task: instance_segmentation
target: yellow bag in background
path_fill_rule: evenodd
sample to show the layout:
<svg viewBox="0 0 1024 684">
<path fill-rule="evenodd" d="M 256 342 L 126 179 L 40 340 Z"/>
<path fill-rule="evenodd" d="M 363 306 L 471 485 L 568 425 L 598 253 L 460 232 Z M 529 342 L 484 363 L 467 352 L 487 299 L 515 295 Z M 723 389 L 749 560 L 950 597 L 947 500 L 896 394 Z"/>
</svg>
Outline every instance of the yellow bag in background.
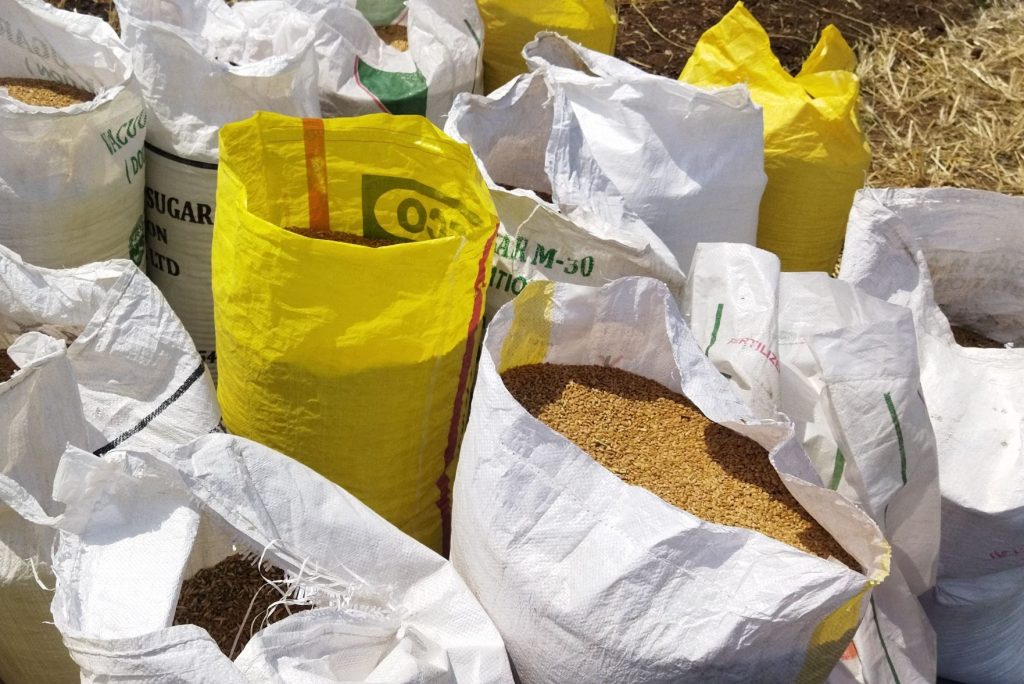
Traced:
<svg viewBox="0 0 1024 684">
<path fill-rule="evenodd" d="M 765 167 L 768 180 L 760 207 L 757 246 L 778 254 L 784 270 L 795 271 L 813 270 L 832 271 L 842 247 L 846 224 L 855 191 L 863 186 L 872 155 L 858 122 L 859 80 L 855 73 L 856 57 L 836 27 L 829 25 L 823 30 L 821 38 L 796 77 L 789 74 L 771 51 L 769 36 L 740 1 L 717 25 L 703 34 L 679 79 L 700 87 L 723 87 L 746 82 L 756 103 L 764 107 Z"/>
<path fill-rule="evenodd" d="M 497 219 L 490 196 L 467 146 L 453 141 L 422 117 L 379 115 L 323 120 L 262 113 L 222 128 L 212 263 L 214 306 L 219 365 L 218 395 L 227 429 L 286 453 L 336 482 L 402 530 L 436 550 L 446 552 L 450 525 L 451 487 L 473 373 Z M 282 227 L 300 227 L 399 242 L 378 248 L 300 236 Z"/>
<path fill-rule="evenodd" d="M 485 26 L 484 45 L 484 80 L 485 92 L 490 92 L 526 71 L 526 65 L 521 53 L 525 44 L 533 40 L 539 31 L 555 31 L 591 49 L 611 55 L 614 51 L 618 21 L 618 17 L 614 0 L 567 0 L 559 2 L 540 0 L 476 0 Z"/>
</svg>

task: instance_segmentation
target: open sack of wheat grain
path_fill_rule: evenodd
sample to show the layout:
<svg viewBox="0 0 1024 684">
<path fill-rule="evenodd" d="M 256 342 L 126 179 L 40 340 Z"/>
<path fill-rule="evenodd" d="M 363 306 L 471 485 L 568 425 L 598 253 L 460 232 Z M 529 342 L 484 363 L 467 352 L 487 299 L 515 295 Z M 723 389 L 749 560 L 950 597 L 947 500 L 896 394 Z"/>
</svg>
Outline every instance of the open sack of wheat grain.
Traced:
<svg viewBox="0 0 1024 684">
<path fill-rule="evenodd" d="M 861 186 L 981 185 L 1003 193 L 1021 193 L 1019 1 L 725 0 L 118 2 L 129 53 L 100 22 L 45 7 L 40 0 L 8 0 L 14 15 L 47 18 L 33 24 L 0 14 L 0 45 L 65 84 L 0 84 L 0 112 L 11 153 L 0 162 L 10 187 L 28 178 L 29 213 L 72 215 L 42 225 L 3 219 L 9 200 L 0 185 L 0 242 L 15 237 L 90 262 L 106 243 L 141 259 L 144 227 L 150 243 L 148 266 L 208 362 L 215 359 L 212 285 L 220 287 L 223 400 L 229 430 L 246 414 L 246 432 L 275 450 L 240 441 L 171 445 L 143 444 L 182 404 L 120 401 L 129 386 L 165 388 L 151 351 L 174 339 L 172 379 L 203 391 L 203 413 L 177 418 L 175 444 L 214 428 L 218 414 L 207 375 L 177 320 L 166 335 L 134 316 L 107 318 L 116 331 L 130 330 L 89 353 L 90 337 L 63 324 L 18 322 L 0 355 L 0 393 L 12 419 L 15 522 L 35 534 L 11 572 L 30 600 L 3 629 L 43 669 L 17 672 L 0 657 L 5 682 L 78 680 L 70 650 L 89 681 L 1012 681 L 1020 667 L 1020 507 L 1013 327 L 1019 286 L 1016 198 Z M 236 162 L 272 149 L 282 131 L 271 126 L 222 156 L 220 128 L 264 109 L 298 115 L 288 133 L 296 163 Z M 133 100 L 146 110 L 75 138 L 46 134 Z M 35 303 L 57 309 L 85 285 L 33 273 L 26 283 L 38 292 Z M 108 220 L 105 231 L 76 216 L 106 215 L 70 191 L 107 182 L 105 200 L 135 223 Z M 456 174 L 436 161 L 405 170 L 434 146 L 468 161 Z M 448 565 L 359 506 L 365 504 L 446 554 Z M 404 135 L 428 117 L 470 148 L 430 135 Z M 52 0 L 116 18 L 106 0 Z M 277 452 L 298 456 L 346 489 L 325 483 Z M 385 111 L 338 127 L 318 117 Z M 481 64 L 505 86 L 482 97 Z M 66 40 L 34 41 L 58 17 Z M 847 232 L 842 280 L 827 279 Z M 413 391 L 395 361 L 422 369 Z M 70 60 L 91 43 L 102 65 Z M 467 264 L 456 280 L 437 277 L 450 261 Z M 27 159 L 49 174 L 10 176 Z M 31 156 L 15 123 L 32 121 Z M 77 162 L 102 160 L 117 182 Z M 111 350 L 145 367 L 107 363 Z M 472 176 L 472 198 L 449 184 Z"/>
</svg>

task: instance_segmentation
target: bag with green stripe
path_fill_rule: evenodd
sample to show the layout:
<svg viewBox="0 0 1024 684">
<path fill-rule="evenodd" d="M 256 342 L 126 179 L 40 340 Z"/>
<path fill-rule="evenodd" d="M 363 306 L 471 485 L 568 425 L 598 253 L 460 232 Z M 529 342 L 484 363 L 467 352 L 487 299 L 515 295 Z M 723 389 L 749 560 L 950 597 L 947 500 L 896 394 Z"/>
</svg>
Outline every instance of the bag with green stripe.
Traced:
<svg viewBox="0 0 1024 684">
<path fill-rule="evenodd" d="M 923 399 L 912 315 L 907 309 L 884 302 L 823 273 L 781 273 L 777 256 L 751 246 L 715 243 L 698 245 L 686 299 L 687 313 L 698 345 L 761 419 L 783 414 L 794 422 L 798 437 L 823 482 L 852 500 L 875 520 L 894 549 L 889 577 L 875 590 L 854 640 L 830 678 L 830 682 L 933 682 L 936 670 L 935 635 L 917 598 L 935 586 L 939 539 L 940 505 L 935 437 Z"/>
<path fill-rule="evenodd" d="M 352 116 L 381 112 L 423 115 L 440 127 L 458 93 L 482 91 L 482 53 L 483 25 L 474 0 L 285 0 L 289 4 L 313 18 L 316 29 L 315 47 L 318 60 L 321 107 L 325 117 Z"/>
<path fill-rule="evenodd" d="M 532 282 L 489 323 L 456 482 L 452 560 L 501 632 L 522 682 L 756 682 L 763 683 L 824 682 L 852 638 L 874 586 L 887 576 L 890 550 L 876 524 L 841 492 L 827 489 L 800 446 L 793 422 L 755 417 L 694 342 L 666 285 L 650 278 L 627 277 L 598 288 L 555 282 Z M 853 557 L 846 562 L 816 556 L 750 529 L 712 523 L 625 481 L 593 458 L 602 442 L 583 448 L 537 419 L 510 392 L 500 375 L 513 368 L 542 363 L 614 367 L 650 379 L 688 398 L 705 417 L 757 442 L 790 495 Z"/>
<path fill-rule="evenodd" d="M 942 503 L 942 533 L 938 582 L 923 602 L 938 636 L 939 675 L 958 681 L 985 684 L 1021 681 L 1024 661 L 1020 635 L 1024 632 L 1024 491 L 1021 475 L 1024 465 L 1024 198 L 992 192 L 957 188 L 874 188 L 858 191 L 851 211 L 840 277 L 889 302 L 907 307 L 914 317 L 923 391 L 937 439 Z"/>
</svg>

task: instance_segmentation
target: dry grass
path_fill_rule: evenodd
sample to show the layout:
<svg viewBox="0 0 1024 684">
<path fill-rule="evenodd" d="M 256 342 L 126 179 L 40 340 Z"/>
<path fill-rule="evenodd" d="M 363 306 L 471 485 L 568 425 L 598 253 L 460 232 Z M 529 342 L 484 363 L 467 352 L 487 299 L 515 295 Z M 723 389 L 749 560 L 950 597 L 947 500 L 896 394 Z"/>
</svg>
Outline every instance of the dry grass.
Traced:
<svg viewBox="0 0 1024 684">
<path fill-rule="evenodd" d="M 950 186 L 982 188 L 1024 195 L 1024 2 L 997 0 L 971 23 L 947 26 L 946 36 L 929 40 L 919 31 L 888 29 L 875 31 L 872 49 L 863 52 L 859 69 L 862 81 L 864 123 L 874 156 L 868 186 Z"/>
</svg>

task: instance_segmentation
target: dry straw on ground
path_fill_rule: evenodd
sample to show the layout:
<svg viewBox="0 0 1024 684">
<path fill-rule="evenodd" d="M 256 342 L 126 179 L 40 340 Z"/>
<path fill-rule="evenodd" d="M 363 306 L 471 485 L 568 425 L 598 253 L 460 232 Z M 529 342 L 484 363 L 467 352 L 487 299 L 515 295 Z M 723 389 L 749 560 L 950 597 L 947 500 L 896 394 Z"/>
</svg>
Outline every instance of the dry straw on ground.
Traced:
<svg viewBox="0 0 1024 684">
<path fill-rule="evenodd" d="M 860 68 L 864 123 L 874 157 L 868 185 L 878 187 L 901 186 L 951 186 L 989 189 L 1024 195 L 1024 2 L 997 0 L 974 20 L 961 25 L 947 25 L 945 36 L 928 39 L 922 32 L 891 28 L 877 30 L 871 41 L 873 48 L 862 53 Z"/>
</svg>

